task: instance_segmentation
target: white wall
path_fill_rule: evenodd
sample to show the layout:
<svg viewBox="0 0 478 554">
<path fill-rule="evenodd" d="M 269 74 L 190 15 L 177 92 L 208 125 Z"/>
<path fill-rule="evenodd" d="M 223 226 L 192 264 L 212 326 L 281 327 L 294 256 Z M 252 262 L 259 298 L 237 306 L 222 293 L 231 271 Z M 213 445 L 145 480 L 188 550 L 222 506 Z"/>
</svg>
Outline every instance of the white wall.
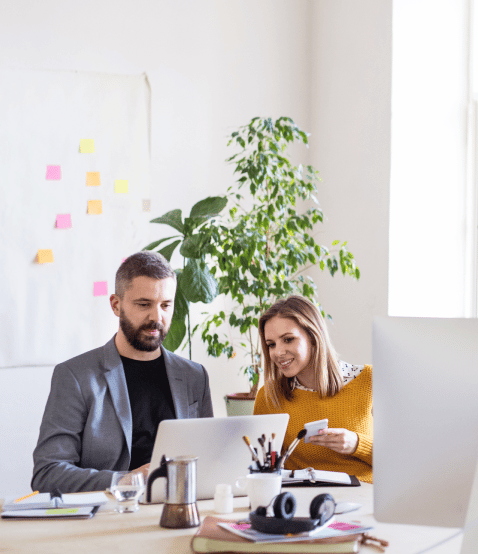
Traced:
<svg viewBox="0 0 478 554">
<path fill-rule="evenodd" d="M 311 272 L 318 282 L 320 300 L 326 312 L 332 315 L 331 335 L 337 350 L 344 360 L 360 364 L 372 362 L 371 325 L 374 315 L 387 315 L 388 271 L 388 227 L 390 163 L 391 43 L 392 4 L 381 0 L 362 0 L 356 3 L 345 0 L 320 0 L 313 3 L 313 37 L 311 48 L 313 55 L 312 81 L 311 156 L 323 179 L 319 195 L 326 218 L 319 235 L 324 244 L 329 245 L 335 240 L 348 241 L 348 247 L 354 255 L 362 276 L 358 282 L 337 273 L 334 278 L 319 271 Z"/>
<path fill-rule="evenodd" d="M 364 275 L 358 284 L 338 276 L 333 279 L 321 279 L 322 303 L 335 319 L 334 338 L 345 359 L 355 362 L 370 361 L 371 343 L 369 323 L 374 313 L 386 314 L 387 294 L 388 173 L 389 167 L 391 1 L 365 0 L 358 3 L 341 0 L 175 0 L 138 0 L 132 4 L 123 0 L 86 0 L 80 3 L 70 0 L 18 0 L 2 4 L 0 22 L 0 71 L 5 68 L 92 71 L 125 74 L 148 73 L 152 89 L 152 218 L 181 206 L 186 213 L 195 202 L 210 194 L 222 194 L 234 179 L 226 163 L 226 135 L 256 115 L 276 117 L 287 114 L 312 134 L 308 161 L 321 170 L 324 182 L 320 195 L 328 220 L 323 230 L 324 245 L 336 238 L 347 239 Z M 48 387 L 50 369 L 17 368 L 0 370 L 0 405 L 22 392 L 18 401 L 11 401 L 0 431 L 0 444 L 12 443 L 14 433 L 28 438 L 7 458 L 0 456 L 0 496 L 27 490 L 31 472 L 31 456 Z M 223 394 L 247 388 L 246 379 L 238 374 L 238 363 L 208 358 L 198 338 L 194 343 L 193 358 L 209 368 L 215 415 L 225 415 Z M 150 241 L 168 235 L 168 229 L 150 223 Z M 25 344 L 28 348 L 28 334 L 35 331 L 26 327 L 17 331 L 25 334 Z M 19 418 L 14 406 L 28 414 Z"/>
<path fill-rule="evenodd" d="M 288 115 L 307 128 L 308 102 L 303 96 L 308 84 L 306 50 L 309 23 L 307 2 L 238 0 L 168 1 L 140 0 L 132 4 L 123 0 L 87 0 L 81 3 L 62 0 L 50 0 L 40 3 L 30 0 L 19 0 L 15 2 L 2 2 L 0 22 L 0 69 L 11 68 L 55 70 L 77 70 L 124 74 L 148 73 L 152 89 L 152 167 L 153 185 L 151 219 L 171 209 L 181 207 L 187 214 L 194 203 L 207 195 L 224 193 L 234 177 L 224 161 L 227 155 L 226 138 L 230 132 L 256 115 L 273 116 Z M 46 396 L 46 391 L 39 392 L 37 375 L 47 391 L 51 369 L 16 368 L 0 370 L 0 405 L 9 407 L 2 419 L 1 444 L 16 444 L 19 448 L 0 457 L 0 495 L 27 490 L 31 472 L 31 457 Z M 247 380 L 238 374 L 238 368 L 223 360 L 210 360 L 200 345 L 194 347 L 194 357 L 209 369 L 216 415 L 225 415 L 223 394 L 247 389 Z M 154 239 L 170 234 L 168 228 L 148 223 L 150 240 L 137 246 L 138 250 Z M 26 348 L 31 330 L 27 326 L 17 332 L 24 333 Z M 13 439 L 21 435 L 25 439 L 19 444 Z M 12 403 L 23 412 L 20 418 Z M 19 382 L 22 394 L 17 394 Z"/>
</svg>

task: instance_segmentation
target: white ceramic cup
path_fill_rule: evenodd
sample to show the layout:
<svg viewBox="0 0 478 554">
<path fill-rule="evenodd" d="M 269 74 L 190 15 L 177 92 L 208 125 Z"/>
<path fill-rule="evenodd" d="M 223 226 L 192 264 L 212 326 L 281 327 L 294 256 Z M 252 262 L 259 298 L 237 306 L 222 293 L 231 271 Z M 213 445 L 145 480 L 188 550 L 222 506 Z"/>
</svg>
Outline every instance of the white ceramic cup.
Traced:
<svg viewBox="0 0 478 554">
<path fill-rule="evenodd" d="M 243 491 L 245 491 L 250 500 L 251 510 L 256 510 L 258 506 L 267 506 L 274 497 L 281 493 L 282 475 L 275 473 L 253 473 L 246 476 L 237 478 L 235 483 L 236 487 Z"/>
</svg>

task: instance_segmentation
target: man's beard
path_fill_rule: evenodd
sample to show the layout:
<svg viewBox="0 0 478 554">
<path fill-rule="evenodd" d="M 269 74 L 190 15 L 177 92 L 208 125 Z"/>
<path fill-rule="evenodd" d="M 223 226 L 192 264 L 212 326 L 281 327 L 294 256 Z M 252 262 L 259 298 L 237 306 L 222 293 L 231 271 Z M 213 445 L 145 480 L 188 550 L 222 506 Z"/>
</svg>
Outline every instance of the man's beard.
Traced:
<svg viewBox="0 0 478 554">
<path fill-rule="evenodd" d="M 128 342 L 132 347 L 139 351 L 150 352 L 157 350 L 161 345 L 168 331 L 159 323 L 152 323 L 136 328 L 126 316 L 123 309 L 120 309 L 120 316 L 119 321 L 120 327 Z M 141 332 L 144 330 L 159 330 L 159 336 L 146 336 Z"/>
</svg>

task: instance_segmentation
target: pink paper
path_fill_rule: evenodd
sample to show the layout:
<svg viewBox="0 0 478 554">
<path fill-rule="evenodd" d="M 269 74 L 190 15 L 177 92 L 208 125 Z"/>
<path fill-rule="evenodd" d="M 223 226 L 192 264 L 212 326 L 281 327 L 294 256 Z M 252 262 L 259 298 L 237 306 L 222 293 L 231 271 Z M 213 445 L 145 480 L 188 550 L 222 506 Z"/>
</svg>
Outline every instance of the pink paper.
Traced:
<svg viewBox="0 0 478 554">
<path fill-rule="evenodd" d="M 351 523 L 337 521 L 327 526 L 329 527 L 336 530 L 343 531 L 348 531 L 359 528 L 359 526 Z"/>
<path fill-rule="evenodd" d="M 59 214 L 57 215 L 56 224 L 56 228 L 60 228 L 64 229 L 73 227 L 72 226 L 71 219 L 71 215 L 69 214 Z"/>
<path fill-rule="evenodd" d="M 57 165 L 47 165 L 46 179 L 49 180 L 60 180 L 61 178 L 61 166 Z"/>
<path fill-rule="evenodd" d="M 100 296 L 107 295 L 107 283 L 106 281 L 102 281 L 100 282 L 94 282 L 94 286 L 93 295 L 96 296 Z"/>
</svg>

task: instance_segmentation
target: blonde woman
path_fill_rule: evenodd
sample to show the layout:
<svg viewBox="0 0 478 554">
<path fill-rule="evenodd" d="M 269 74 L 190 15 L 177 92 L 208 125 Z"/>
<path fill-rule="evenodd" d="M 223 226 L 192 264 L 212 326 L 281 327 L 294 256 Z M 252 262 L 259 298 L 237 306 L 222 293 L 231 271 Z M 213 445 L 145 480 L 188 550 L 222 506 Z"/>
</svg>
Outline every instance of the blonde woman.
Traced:
<svg viewBox="0 0 478 554">
<path fill-rule="evenodd" d="M 315 305 L 305 298 L 298 296 L 292 296 L 274 304 L 259 320 L 259 330 L 265 362 L 264 367 L 265 385 L 258 391 L 253 414 L 289 413 L 290 419 L 283 446 L 284 451 L 303 427 L 305 423 L 327 418 L 329 427 L 310 438 L 310 443 L 300 442 L 286 463 L 286 469 L 302 469 L 309 467 L 322 470 L 346 472 L 365 482 L 372 483 L 372 366 L 355 366 L 339 361 L 328 335 L 324 319 Z"/>
</svg>

